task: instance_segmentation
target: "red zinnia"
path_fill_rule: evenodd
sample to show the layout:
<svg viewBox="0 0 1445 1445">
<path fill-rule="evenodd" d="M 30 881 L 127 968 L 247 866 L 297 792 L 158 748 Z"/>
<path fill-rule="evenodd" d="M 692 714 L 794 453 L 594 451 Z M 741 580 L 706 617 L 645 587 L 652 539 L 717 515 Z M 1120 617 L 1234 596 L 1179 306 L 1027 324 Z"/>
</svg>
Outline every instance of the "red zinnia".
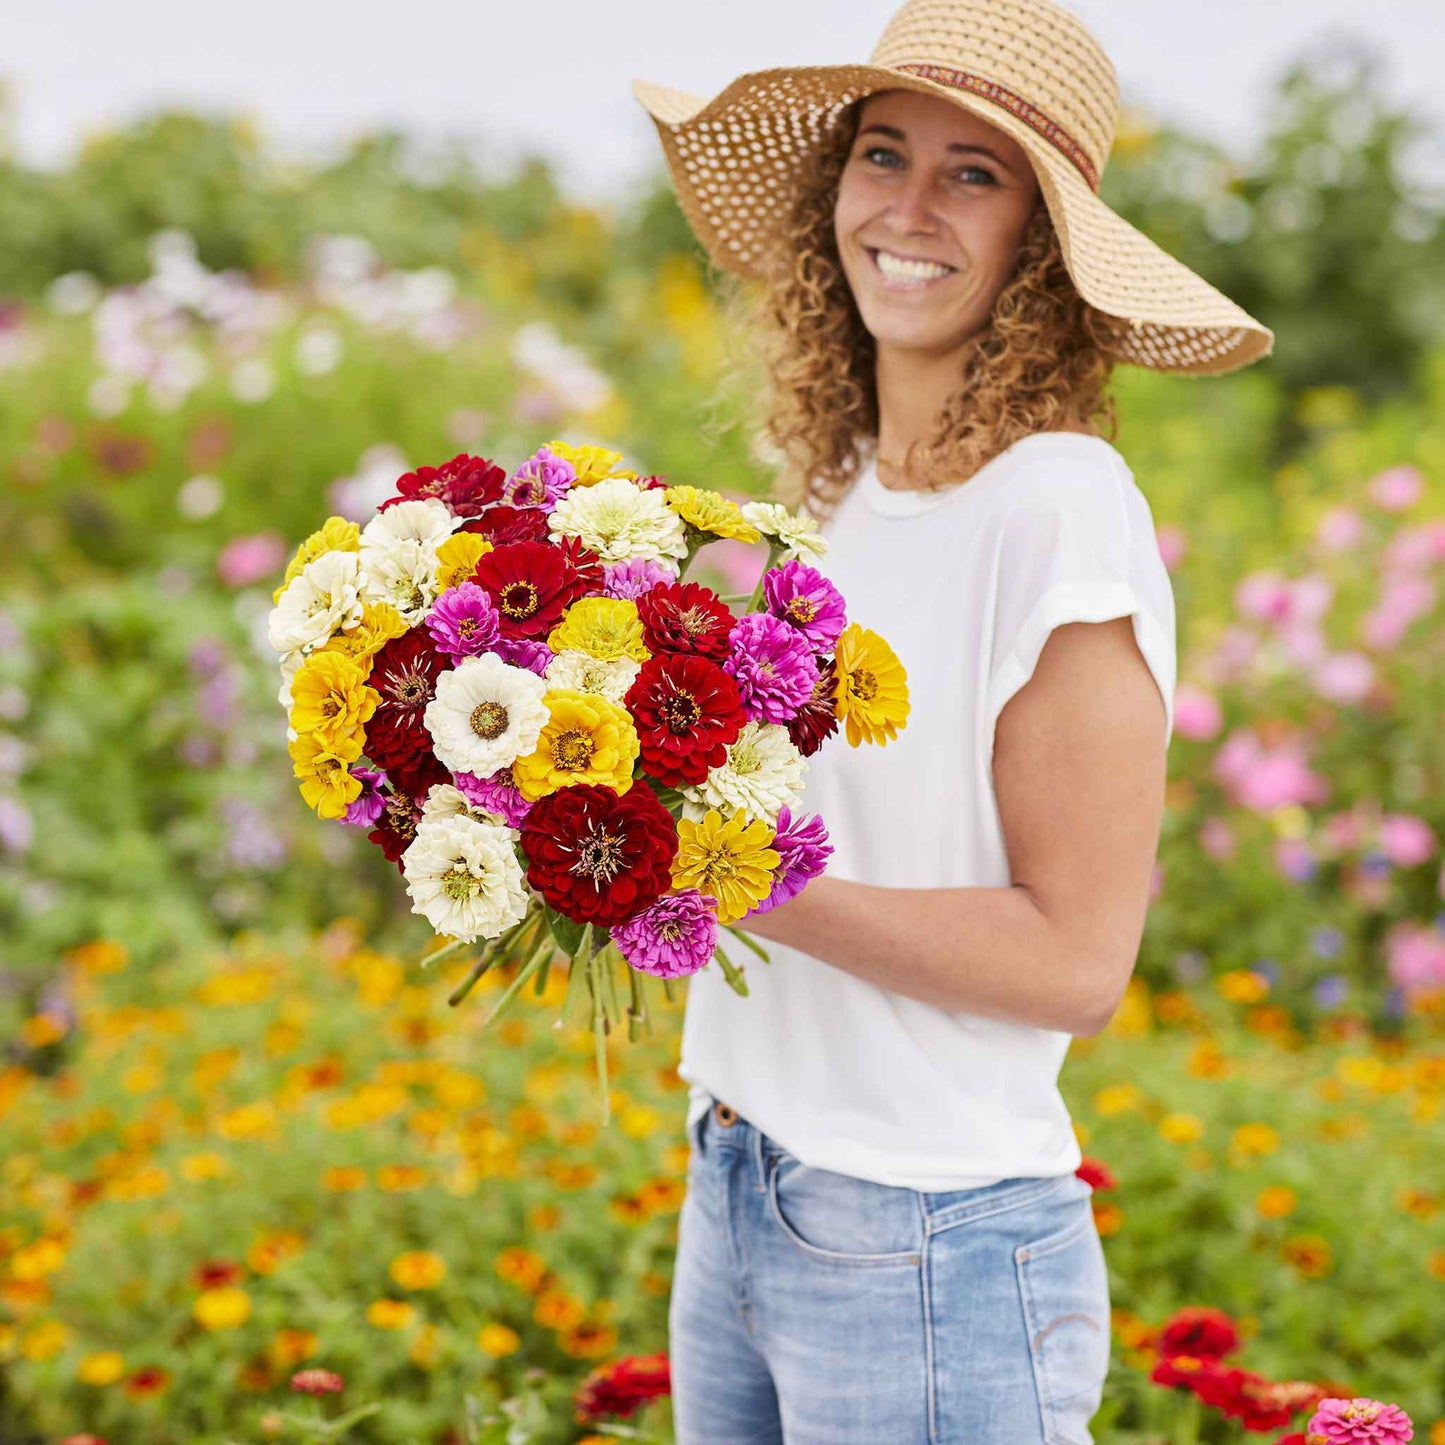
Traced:
<svg viewBox="0 0 1445 1445">
<path fill-rule="evenodd" d="M 500 614 L 501 630 L 505 637 L 544 640 L 569 605 L 586 591 L 586 584 L 571 555 L 555 545 L 538 541 L 520 541 L 499 546 L 479 559 L 471 579 L 486 590 Z"/>
<path fill-rule="evenodd" d="M 678 847 L 677 829 L 671 816 L 645 782 L 637 781 L 621 796 L 607 786 L 577 783 L 537 800 L 520 826 L 521 842 L 528 860 L 527 879 L 552 909 L 570 917 L 608 927 L 621 923 L 656 900 L 670 885 L 670 869 Z"/>
<path fill-rule="evenodd" d="M 701 783 L 712 769 L 725 761 L 727 747 L 736 740 L 747 720 L 736 683 L 719 665 L 702 657 L 667 653 L 655 655 L 644 663 L 623 701 L 634 719 L 644 769 L 667 787 L 677 787 Z"/>
<path fill-rule="evenodd" d="M 391 791 L 386 796 L 386 807 L 377 822 L 377 826 L 368 833 L 368 840 L 380 846 L 385 857 L 402 869 L 402 853 L 415 840 L 417 824 L 422 816 L 422 810 L 406 792 Z"/>
<path fill-rule="evenodd" d="M 728 643 L 735 621 L 731 610 L 712 589 L 693 582 L 659 583 L 639 596 L 636 603 L 646 645 L 652 653 L 686 653 L 720 661 L 728 655 Z"/>
<path fill-rule="evenodd" d="M 402 476 L 397 483 L 397 494 L 381 503 L 378 510 L 384 510 L 403 501 L 435 498 L 443 501 L 455 517 L 475 518 L 483 507 L 501 498 L 506 477 L 505 470 L 488 459 L 459 454 L 439 467 L 421 467 Z"/>
<path fill-rule="evenodd" d="M 223 1260 L 209 1260 L 198 1265 L 192 1272 L 192 1282 L 197 1288 L 202 1290 L 221 1287 L 234 1284 L 242 1277 L 242 1268 L 237 1262 Z"/>
<path fill-rule="evenodd" d="M 424 757 L 431 755 L 432 739 L 424 724 L 425 707 L 434 699 L 436 678 L 449 666 L 449 659 L 437 650 L 427 629 L 418 625 L 401 636 L 387 641 L 374 657 L 368 684 L 380 694 L 380 702 L 366 726 L 365 754 L 395 781 L 396 770 L 416 772 Z"/>
<path fill-rule="evenodd" d="M 605 1415 L 629 1416 L 648 1401 L 671 1394 L 669 1358 L 664 1351 L 652 1356 L 628 1356 L 593 1370 L 581 1384 L 575 1397 L 575 1418 L 577 1423 L 587 1424 Z"/>
<path fill-rule="evenodd" d="M 836 698 L 837 684 L 835 662 L 831 659 L 819 664 L 818 679 L 809 698 L 786 725 L 791 740 L 803 756 L 811 756 L 820 748 L 824 740 L 837 730 Z"/>
<path fill-rule="evenodd" d="M 317 1367 L 312 1367 L 295 1372 L 290 1379 L 290 1387 L 295 1391 L 317 1395 L 340 1392 L 344 1386 L 344 1380 L 340 1374 Z"/>
<path fill-rule="evenodd" d="M 504 504 L 490 508 L 480 516 L 464 523 L 460 530 L 486 536 L 497 546 L 525 541 L 546 542 L 549 536 L 547 514 L 536 508 L 519 508 Z"/>
<path fill-rule="evenodd" d="M 1210 1307 L 1184 1307 L 1175 1312 L 1161 1329 L 1158 1345 L 1159 1353 L 1167 1358 L 1177 1355 L 1185 1355 L 1204 1360 L 1216 1360 L 1238 1349 L 1240 1341 L 1234 1323 L 1224 1311 Z"/>
</svg>

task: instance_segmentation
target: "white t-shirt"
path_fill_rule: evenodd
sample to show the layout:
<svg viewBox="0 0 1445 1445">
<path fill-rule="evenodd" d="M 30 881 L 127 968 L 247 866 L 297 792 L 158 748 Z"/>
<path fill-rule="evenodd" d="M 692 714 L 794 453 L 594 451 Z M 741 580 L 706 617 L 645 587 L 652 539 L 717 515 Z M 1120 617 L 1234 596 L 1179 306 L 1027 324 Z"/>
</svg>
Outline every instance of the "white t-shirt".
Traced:
<svg viewBox="0 0 1445 1445">
<path fill-rule="evenodd" d="M 800 812 L 821 814 L 835 848 L 827 869 L 838 878 L 894 888 L 1008 887 L 1011 880 L 992 778 L 992 749 L 998 713 L 1031 675 L 1050 631 L 1059 624 L 1132 616 L 1135 637 L 1163 696 L 1171 738 L 1176 662 L 1174 601 L 1148 504 L 1118 450 L 1101 438 L 1071 432 L 1028 435 L 978 470 L 963 486 L 937 493 L 890 491 L 868 463 L 823 527 L 830 549 L 818 566 L 843 592 L 849 619 L 883 635 L 907 670 L 911 709 L 905 729 L 889 743 L 849 747 L 840 728 L 810 760 Z M 1074 1172 L 1082 1156 L 1056 1081 L 1072 1035 L 931 1005 L 867 982 L 801 951 L 763 939 L 767 964 L 725 932 L 719 938 L 732 961 L 745 968 L 750 997 L 735 996 L 714 960 L 689 980 L 679 1074 L 690 1085 L 688 1122 L 695 1122 L 711 1095 L 725 1102 L 807 1165 L 890 1185 L 926 1190 L 972 1189 L 1012 1177 L 1049 1177 Z"/>
</svg>

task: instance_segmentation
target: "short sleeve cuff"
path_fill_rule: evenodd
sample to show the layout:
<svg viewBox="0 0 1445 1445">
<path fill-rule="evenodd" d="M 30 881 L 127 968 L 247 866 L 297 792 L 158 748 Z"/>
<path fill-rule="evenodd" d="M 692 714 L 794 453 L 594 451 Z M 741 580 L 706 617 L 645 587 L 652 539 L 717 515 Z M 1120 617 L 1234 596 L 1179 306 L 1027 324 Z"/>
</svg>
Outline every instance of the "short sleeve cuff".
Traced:
<svg viewBox="0 0 1445 1445">
<path fill-rule="evenodd" d="M 1069 582 L 1056 585 L 1041 597 L 1019 631 L 1013 647 L 994 672 L 988 690 L 986 725 L 986 757 L 992 754 L 996 722 L 1006 704 L 1032 676 L 1049 634 L 1058 626 L 1073 622 L 1100 622 L 1123 616 L 1132 616 L 1136 641 L 1160 692 L 1166 715 L 1166 749 L 1173 734 L 1174 652 L 1160 625 L 1130 584 L 1120 581 L 1091 583 Z"/>
</svg>

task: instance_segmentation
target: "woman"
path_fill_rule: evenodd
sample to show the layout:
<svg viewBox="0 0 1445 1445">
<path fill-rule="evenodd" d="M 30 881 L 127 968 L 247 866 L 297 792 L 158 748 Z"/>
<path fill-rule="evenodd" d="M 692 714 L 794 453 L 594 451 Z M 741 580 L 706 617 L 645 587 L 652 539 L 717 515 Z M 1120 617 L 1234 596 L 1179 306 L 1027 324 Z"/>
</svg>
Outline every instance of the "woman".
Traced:
<svg viewBox="0 0 1445 1445">
<path fill-rule="evenodd" d="M 984 1445 L 1088 1441 L 1110 1360 L 1109 1281 L 1077 1142 L 1056 1081 L 1070 1038 L 1099 1033 L 1124 992 L 1142 935 L 1161 821 L 1175 669 L 1173 600 L 1147 501 L 1099 423 L 1115 428 L 1105 384 L 1116 362 L 1198 374 L 1226 372 L 1269 353 L 1272 334 L 1109 210 L 1096 195 L 1118 111 L 1110 61 L 1074 17 L 1045 0 L 910 0 L 891 21 L 869 65 L 767 71 L 742 77 L 709 103 L 640 83 L 635 90 L 657 122 L 683 208 L 714 262 L 759 282 L 774 398 L 769 431 L 790 462 L 788 488 L 822 519 L 828 553 L 818 564 L 847 597 L 849 617 L 887 637 L 908 670 L 912 709 L 905 732 L 885 748 L 830 747 L 811 759 L 804 806 L 827 819 L 834 851 L 828 872 L 794 899 L 741 925 L 771 942 L 771 962 L 748 968 L 749 998 L 737 998 L 709 965 L 690 983 L 680 1073 L 689 1084 L 691 1158 L 670 1310 L 674 1406 L 680 1445 L 948 1441 Z"/>
</svg>

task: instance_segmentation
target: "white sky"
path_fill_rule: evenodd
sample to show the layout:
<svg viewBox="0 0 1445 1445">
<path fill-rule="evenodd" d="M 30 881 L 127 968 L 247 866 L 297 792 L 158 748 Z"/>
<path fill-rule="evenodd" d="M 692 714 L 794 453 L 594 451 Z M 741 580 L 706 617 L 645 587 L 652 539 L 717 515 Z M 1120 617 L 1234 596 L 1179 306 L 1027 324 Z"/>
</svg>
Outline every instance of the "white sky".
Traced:
<svg viewBox="0 0 1445 1445">
<path fill-rule="evenodd" d="M 743 71 L 787 64 L 864 61 L 894 6 L 891 0 L 443 0 L 247 0 L 241 4 L 179 0 L 48 0 L 40 5 L 8 0 L 0 17 L 0 78 L 10 87 L 10 136 L 21 158 L 47 166 L 63 161 L 86 132 L 167 103 L 249 114 L 273 142 L 288 150 L 322 148 L 379 122 L 396 123 L 425 138 L 453 134 L 485 140 L 503 170 L 521 148 L 553 156 L 571 187 L 596 198 L 620 194 L 661 161 L 652 126 L 628 91 L 635 75 L 710 96 Z M 1221 140 L 1244 155 L 1262 128 L 1274 78 L 1288 61 L 1334 34 L 1380 49 L 1390 92 L 1445 127 L 1445 0 L 1071 0 L 1070 6 L 1098 37 L 1119 71 L 1123 101 Z M 1423 174 L 1445 178 L 1445 158 L 1438 140 L 1418 160 Z"/>
</svg>

